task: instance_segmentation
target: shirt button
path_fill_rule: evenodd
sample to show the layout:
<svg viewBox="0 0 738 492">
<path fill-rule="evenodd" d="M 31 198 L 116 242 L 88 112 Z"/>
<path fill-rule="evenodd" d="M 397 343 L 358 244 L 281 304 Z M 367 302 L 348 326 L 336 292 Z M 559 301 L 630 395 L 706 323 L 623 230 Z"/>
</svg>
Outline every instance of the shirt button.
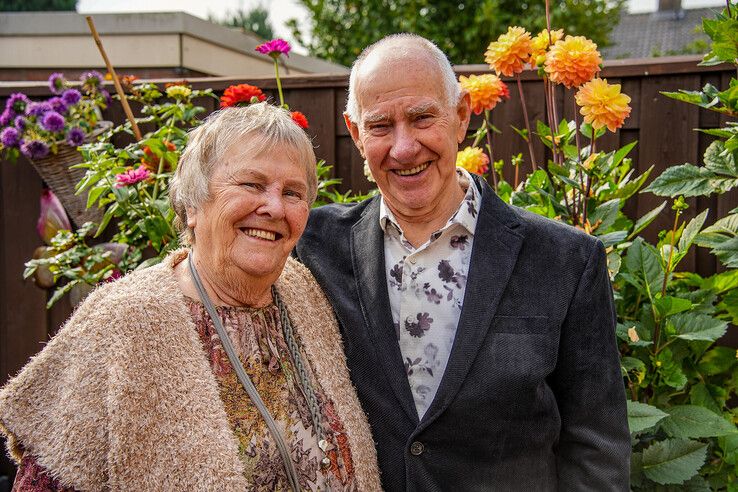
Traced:
<svg viewBox="0 0 738 492">
<path fill-rule="evenodd" d="M 412 265 L 416 264 L 417 260 L 415 257 L 411 257 L 409 260 Z"/>
<path fill-rule="evenodd" d="M 411 454 L 415 456 L 419 456 L 423 453 L 424 449 L 424 445 L 420 442 L 416 441 L 411 444 L 410 449 Z"/>
</svg>

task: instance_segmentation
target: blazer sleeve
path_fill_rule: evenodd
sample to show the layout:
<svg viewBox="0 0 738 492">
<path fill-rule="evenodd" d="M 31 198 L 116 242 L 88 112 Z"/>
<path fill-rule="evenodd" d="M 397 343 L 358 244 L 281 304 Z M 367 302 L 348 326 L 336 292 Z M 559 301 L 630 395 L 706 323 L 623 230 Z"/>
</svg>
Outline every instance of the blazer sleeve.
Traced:
<svg viewBox="0 0 738 492">
<path fill-rule="evenodd" d="M 552 383 L 561 417 L 560 439 L 556 449 L 559 490 L 609 490 L 628 491 L 631 447 L 627 418 L 626 401 L 615 334 L 616 318 L 612 289 L 608 274 L 604 247 L 600 240 L 592 243 L 590 254 L 562 327 L 558 361 Z"/>
</svg>

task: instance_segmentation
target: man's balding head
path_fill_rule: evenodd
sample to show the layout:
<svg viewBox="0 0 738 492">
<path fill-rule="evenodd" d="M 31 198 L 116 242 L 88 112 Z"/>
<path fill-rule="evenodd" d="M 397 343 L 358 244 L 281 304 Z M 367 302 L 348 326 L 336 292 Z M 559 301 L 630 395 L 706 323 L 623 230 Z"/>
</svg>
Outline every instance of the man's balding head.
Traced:
<svg viewBox="0 0 738 492">
<path fill-rule="evenodd" d="M 433 42 L 414 34 L 402 33 L 388 36 L 365 48 L 354 63 L 351 72 L 349 86 L 349 93 L 346 108 L 346 113 L 349 119 L 354 122 L 359 122 L 362 109 L 359 104 L 357 94 L 366 74 L 376 73 L 378 67 L 385 73 L 396 73 L 398 77 L 402 77 L 402 67 L 410 61 L 427 63 L 430 76 L 437 76 L 442 83 L 447 105 L 452 106 L 456 105 L 461 95 L 461 91 L 452 67 L 445 55 Z"/>
</svg>

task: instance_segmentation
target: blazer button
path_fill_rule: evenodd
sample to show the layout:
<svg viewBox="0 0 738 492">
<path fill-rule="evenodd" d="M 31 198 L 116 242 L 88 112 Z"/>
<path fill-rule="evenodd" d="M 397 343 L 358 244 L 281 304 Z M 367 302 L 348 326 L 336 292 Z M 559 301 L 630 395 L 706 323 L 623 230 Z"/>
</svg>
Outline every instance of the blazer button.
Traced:
<svg viewBox="0 0 738 492">
<path fill-rule="evenodd" d="M 411 444 L 410 449 L 411 454 L 415 456 L 420 456 L 424 451 L 424 445 L 420 442 L 416 441 Z"/>
</svg>

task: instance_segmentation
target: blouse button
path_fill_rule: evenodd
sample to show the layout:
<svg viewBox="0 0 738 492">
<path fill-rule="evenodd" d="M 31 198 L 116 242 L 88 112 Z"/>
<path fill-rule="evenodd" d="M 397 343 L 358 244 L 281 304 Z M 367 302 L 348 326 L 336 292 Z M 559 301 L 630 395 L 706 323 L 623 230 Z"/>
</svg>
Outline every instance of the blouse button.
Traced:
<svg viewBox="0 0 738 492">
<path fill-rule="evenodd" d="M 424 446 L 421 442 L 417 441 L 416 441 L 411 444 L 410 449 L 411 454 L 415 456 L 420 456 L 424 451 Z"/>
</svg>

